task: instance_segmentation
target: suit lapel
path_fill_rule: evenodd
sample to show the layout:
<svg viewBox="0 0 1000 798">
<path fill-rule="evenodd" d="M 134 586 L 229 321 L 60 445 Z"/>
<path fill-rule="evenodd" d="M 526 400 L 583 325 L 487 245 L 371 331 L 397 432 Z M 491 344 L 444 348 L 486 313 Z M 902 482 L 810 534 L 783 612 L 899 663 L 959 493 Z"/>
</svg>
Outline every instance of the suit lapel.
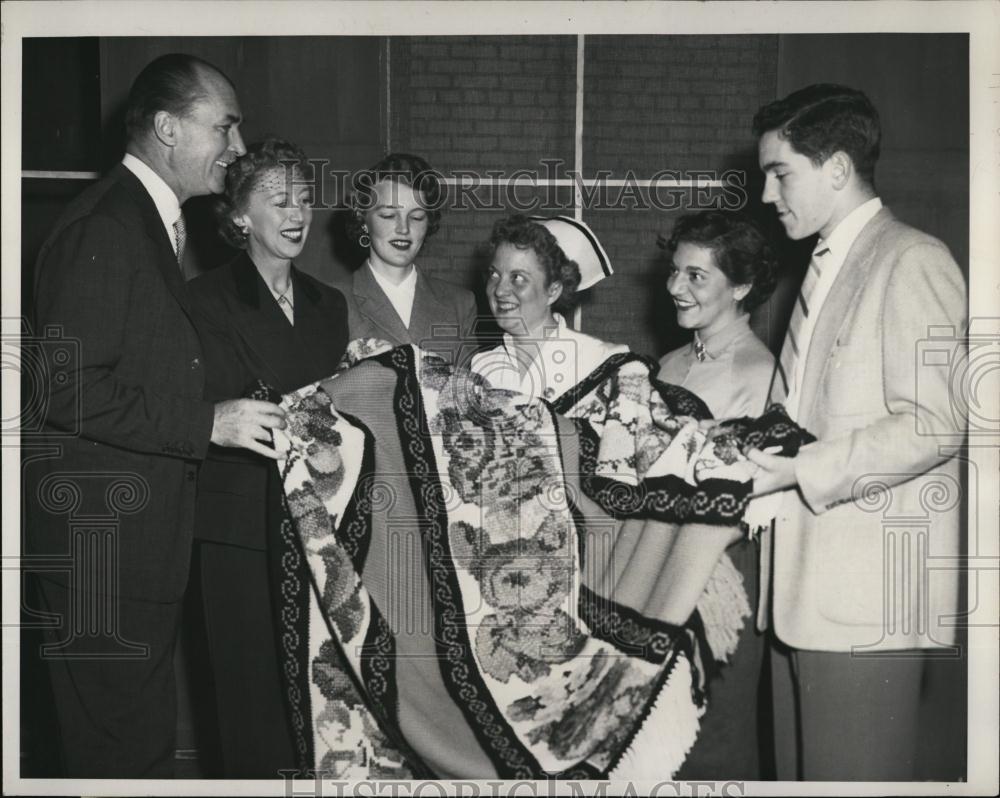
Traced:
<svg viewBox="0 0 1000 798">
<path fill-rule="evenodd" d="M 296 378 L 299 387 L 316 379 L 316 375 L 328 376 L 334 374 L 340 357 L 336 352 L 337 344 L 342 335 L 337 326 L 341 322 L 332 315 L 332 309 L 323 303 L 320 291 L 293 267 L 293 274 L 295 302 L 295 334 L 299 356 L 295 362 L 300 366 Z"/>
<path fill-rule="evenodd" d="M 247 253 L 242 253 L 233 264 L 233 281 L 239 309 L 234 315 L 233 323 L 258 368 L 258 376 L 279 391 L 283 390 L 292 377 L 292 361 L 296 357 L 293 328 L 277 304 Z"/>
<path fill-rule="evenodd" d="M 409 331 L 411 341 L 418 344 L 433 337 L 436 326 L 446 325 L 452 320 L 453 314 L 448 307 L 438 297 L 430 282 L 417 270 L 417 281 Z"/>
<path fill-rule="evenodd" d="M 120 170 L 119 180 L 121 184 L 134 198 L 142 216 L 145 232 L 154 244 L 157 255 L 156 266 L 161 273 L 168 289 L 174 296 L 187 315 L 191 316 L 188 295 L 180 265 L 178 263 L 174 249 L 155 204 L 139 179 L 126 166 L 120 165 L 116 168 Z"/>
<path fill-rule="evenodd" d="M 369 266 L 365 264 L 353 274 L 353 288 L 355 304 L 359 313 L 384 332 L 387 340 L 407 343 L 411 341 L 410 334 L 390 301 L 374 279 Z M 419 275 L 418 277 L 418 294 L 419 292 Z"/>
<path fill-rule="evenodd" d="M 337 364 L 324 356 L 335 336 L 331 320 L 327 321 L 321 306 L 321 294 L 292 266 L 295 326 L 291 325 L 249 257 L 244 252 L 233 265 L 234 286 L 240 309 L 234 318 L 234 325 L 258 365 L 259 376 L 280 392 L 287 393 L 313 381 L 315 374 L 333 374 Z"/>
<path fill-rule="evenodd" d="M 804 370 L 798 417 L 799 422 L 807 427 L 811 418 L 819 387 L 832 353 L 838 342 L 838 336 L 846 323 L 858 295 L 865 290 L 870 267 L 875 254 L 874 243 L 892 217 L 888 209 L 883 208 L 864 227 L 853 243 L 822 307 L 811 338 Z"/>
</svg>

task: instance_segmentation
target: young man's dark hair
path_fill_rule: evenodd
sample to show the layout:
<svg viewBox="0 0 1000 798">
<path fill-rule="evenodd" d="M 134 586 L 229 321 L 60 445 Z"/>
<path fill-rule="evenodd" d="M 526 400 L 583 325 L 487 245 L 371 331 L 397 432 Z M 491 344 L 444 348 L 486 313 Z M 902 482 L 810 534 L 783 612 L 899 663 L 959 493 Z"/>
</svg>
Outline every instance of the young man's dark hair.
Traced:
<svg viewBox="0 0 1000 798">
<path fill-rule="evenodd" d="M 850 157 L 859 176 L 874 187 L 874 169 L 880 153 L 881 132 L 878 112 L 864 92 L 836 84 L 814 84 L 792 93 L 786 97 L 763 106 L 753 118 L 753 132 L 758 138 L 768 131 L 777 130 L 795 149 L 819 165 L 837 151 L 843 151 Z"/>
</svg>

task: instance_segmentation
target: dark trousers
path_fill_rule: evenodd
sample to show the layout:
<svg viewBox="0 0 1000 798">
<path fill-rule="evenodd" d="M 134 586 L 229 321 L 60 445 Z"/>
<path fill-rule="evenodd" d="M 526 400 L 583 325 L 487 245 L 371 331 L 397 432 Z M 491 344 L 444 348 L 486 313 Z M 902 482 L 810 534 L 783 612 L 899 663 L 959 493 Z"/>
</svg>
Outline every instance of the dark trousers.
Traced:
<svg viewBox="0 0 1000 798">
<path fill-rule="evenodd" d="M 209 654 L 212 662 L 224 778 L 281 778 L 279 771 L 297 768 L 281 678 L 265 552 L 203 540 L 199 545 L 201 580 Z"/>
<path fill-rule="evenodd" d="M 963 674 L 964 660 L 948 661 L 928 657 L 924 651 L 886 652 L 880 657 L 790 649 L 771 637 L 771 659 L 776 775 L 779 780 L 902 781 L 932 778 L 954 778 L 955 762 L 932 762 L 925 752 L 950 744 L 947 737 L 964 734 L 964 691 L 953 689 Z M 954 694 L 950 700 L 939 700 L 942 689 Z"/>
<path fill-rule="evenodd" d="M 84 596 L 48 580 L 36 579 L 33 586 L 38 608 L 59 620 L 40 634 L 46 650 L 37 653 L 48 675 L 59 738 L 59 752 L 53 752 L 61 761 L 60 775 L 72 778 L 171 778 L 174 774 L 177 713 L 174 656 L 180 613 L 180 603 L 155 603 L 108 597 Z M 101 617 L 97 635 L 92 620 Z"/>
</svg>

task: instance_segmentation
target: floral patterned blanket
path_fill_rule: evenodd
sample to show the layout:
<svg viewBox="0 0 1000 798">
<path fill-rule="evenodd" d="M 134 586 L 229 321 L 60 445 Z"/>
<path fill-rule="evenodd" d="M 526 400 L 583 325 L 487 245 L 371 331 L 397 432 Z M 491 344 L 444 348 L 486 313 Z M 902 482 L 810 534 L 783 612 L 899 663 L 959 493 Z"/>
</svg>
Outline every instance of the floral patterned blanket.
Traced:
<svg viewBox="0 0 1000 798">
<path fill-rule="evenodd" d="M 284 670 L 302 767 L 338 779 L 416 778 L 598 778 L 650 770 L 668 777 L 678 769 L 695 738 L 714 656 L 709 642 L 726 638 L 726 630 L 707 631 L 702 612 L 678 603 L 665 579 L 673 546 L 682 536 L 739 523 L 752 487 L 744 448 L 780 444 L 790 453 L 809 438 L 777 408 L 762 419 L 710 425 L 704 403 L 682 389 L 655 381 L 656 365 L 635 355 L 615 355 L 553 405 L 490 387 L 483 378 L 409 346 L 374 355 L 337 376 L 283 397 L 289 428 L 275 436 L 288 511 L 272 525 Z M 715 626 L 741 623 L 722 614 Z"/>
</svg>

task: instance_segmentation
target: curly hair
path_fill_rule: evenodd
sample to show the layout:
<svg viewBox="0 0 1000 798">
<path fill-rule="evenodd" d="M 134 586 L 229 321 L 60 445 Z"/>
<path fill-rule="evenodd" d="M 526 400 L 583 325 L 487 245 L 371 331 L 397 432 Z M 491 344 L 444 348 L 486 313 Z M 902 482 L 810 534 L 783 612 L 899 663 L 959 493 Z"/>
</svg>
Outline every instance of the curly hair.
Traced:
<svg viewBox="0 0 1000 798">
<path fill-rule="evenodd" d="M 766 239 L 753 222 L 739 213 L 711 210 L 685 215 L 677 220 L 669 238 L 659 237 L 657 244 L 671 257 L 681 243 L 695 244 L 711 249 L 715 264 L 733 285 L 751 285 L 750 292 L 737 304 L 741 310 L 748 312 L 762 304 L 770 297 L 777 283 L 777 261 Z"/>
<path fill-rule="evenodd" d="M 309 174 L 307 156 L 297 145 L 282 139 L 269 138 L 248 146 L 246 153 L 235 160 L 227 169 L 224 193 L 215 197 L 214 208 L 218 221 L 220 235 L 228 244 L 239 249 L 246 249 L 249 235 L 235 222 L 235 217 L 244 212 L 250 196 L 261 176 L 271 169 L 293 170 L 285 174 L 301 173 L 302 177 Z"/>
<path fill-rule="evenodd" d="M 516 214 L 497 221 L 494 225 L 490 238 L 485 247 L 485 254 L 491 262 L 501 244 L 509 244 L 521 250 L 532 249 L 545 273 L 545 289 L 557 281 L 562 284 L 562 292 L 551 307 L 555 312 L 566 313 L 575 307 L 577 297 L 576 292 L 581 279 L 579 268 L 576 262 L 567 257 L 550 231 L 522 214 Z"/>
<path fill-rule="evenodd" d="M 429 238 L 439 229 L 445 197 L 439 174 L 422 157 L 404 153 L 390 153 L 373 166 L 356 174 L 353 183 L 354 189 L 350 197 L 351 212 L 346 222 L 346 231 L 351 240 L 357 241 L 362 234 L 365 214 L 375 203 L 375 188 L 383 179 L 400 182 L 411 187 L 420 194 L 428 216 L 428 226 L 425 239 Z"/>
<path fill-rule="evenodd" d="M 779 131 L 781 137 L 788 141 L 796 151 L 806 156 L 817 166 L 821 164 L 837 151 L 843 151 L 850 157 L 859 176 L 874 187 L 874 171 L 880 152 L 881 129 L 878 111 L 863 92 L 839 84 L 814 84 L 794 92 L 759 109 L 753 120 L 753 134 L 759 138 L 769 131 Z"/>
</svg>

